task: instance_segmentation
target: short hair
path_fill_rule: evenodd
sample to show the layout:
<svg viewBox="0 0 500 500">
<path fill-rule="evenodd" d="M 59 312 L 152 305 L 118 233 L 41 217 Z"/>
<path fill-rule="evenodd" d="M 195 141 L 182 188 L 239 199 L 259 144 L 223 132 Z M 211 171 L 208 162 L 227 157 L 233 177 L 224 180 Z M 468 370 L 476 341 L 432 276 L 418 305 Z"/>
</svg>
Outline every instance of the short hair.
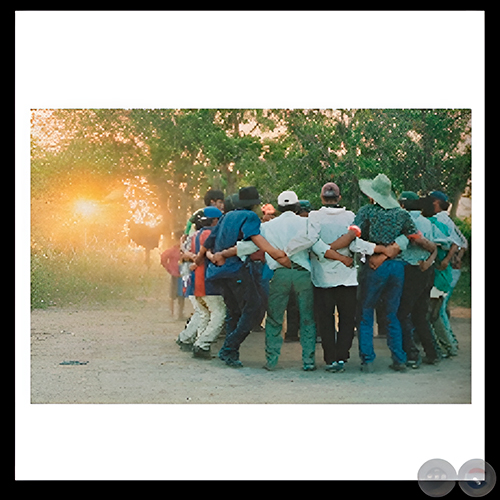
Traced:
<svg viewBox="0 0 500 500">
<path fill-rule="evenodd" d="M 336 196 L 328 196 L 322 195 L 322 197 L 327 204 L 331 204 L 335 203 L 339 201 L 340 195 Z"/>
<path fill-rule="evenodd" d="M 300 207 L 300 203 L 296 203 L 294 204 L 282 205 L 278 205 L 278 210 L 282 213 L 287 211 L 291 211 L 295 213 L 297 213 Z"/>
<path fill-rule="evenodd" d="M 421 210 L 422 206 L 422 203 L 420 199 L 414 200 L 416 199 L 400 199 L 399 201 L 403 208 L 407 210 L 412 211 Z"/>
<path fill-rule="evenodd" d="M 206 192 L 204 199 L 205 206 L 209 206 L 212 199 L 213 200 L 224 200 L 224 193 L 220 190 L 215 189 L 211 189 Z"/>
<path fill-rule="evenodd" d="M 434 202 L 435 198 L 428 196 L 420 199 L 419 202 L 421 210 L 421 214 L 425 217 L 431 217 L 435 215 L 435 213 Z"/>
<path fill-rule="evenodd" d="M 441 199 L 437 199 L 439 205 L 442 210 L 447 211 L 450 205 L 451 204 L 447 201 Z"/>
</svg>

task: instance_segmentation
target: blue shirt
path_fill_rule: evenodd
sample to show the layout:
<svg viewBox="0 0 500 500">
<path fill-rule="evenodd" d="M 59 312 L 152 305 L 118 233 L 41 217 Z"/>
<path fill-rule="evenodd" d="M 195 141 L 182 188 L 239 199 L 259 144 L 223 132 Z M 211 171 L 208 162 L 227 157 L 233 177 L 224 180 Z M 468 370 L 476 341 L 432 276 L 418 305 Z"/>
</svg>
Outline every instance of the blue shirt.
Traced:
<svg viewBox="0 0 500 500">
<path fill-rule="evenodd" d="M 218 295 L 218 291 L 212 283 L 206 282 L 207 266 L 209 260 L 205 257 L 203 264 L 194 271 L 191 272 L 186 288 L 186 296 L 193 296 Z M 209 226 L 210 227 L 205 227 L 195 232 L 193 236 L 192 249 L 195 254 L 199 252 L 200 248 L 208 238 L 215 227 Z"/>
<path fill-rule="evenodd" d="M 236 209 L 222 216 L 209 237 L 205 242 L 205 248 L 209 249 L 214 253 L 218 252 L 236 245 L 237 241 L 250 239 L 252 236 L 260 234 L 260 229 L 261 221 L 255 212 L 245 209 Z M 244 264 L 238 256 L 226 258 L 225 264 L 221 266 L 217 266 L 210 262 L 207 267 L 206 280 L 226 278 L 233 276 L 237 273 Z"/>
</svg>

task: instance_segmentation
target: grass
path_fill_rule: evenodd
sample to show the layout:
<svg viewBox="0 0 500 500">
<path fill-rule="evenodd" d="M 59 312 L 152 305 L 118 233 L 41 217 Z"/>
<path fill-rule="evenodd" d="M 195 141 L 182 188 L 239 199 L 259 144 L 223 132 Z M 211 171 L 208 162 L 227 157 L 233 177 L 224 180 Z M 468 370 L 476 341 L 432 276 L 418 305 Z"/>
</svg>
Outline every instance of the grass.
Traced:
<svg viewBox="0 0 500 500">
<path fill-rule="evenodd" d="M 42 251 L 32 252 L 31 259 L 31 308 L 46 308 L 50 306 L 62 306 L 80 303 L 101 303 L 114 300 L 153 296 L 157 294 L 166 294 L 168 289 L 168 276 L 164 268 L 160 265 L 158 249 L 151 252 L 151 265 L 148 270 L 144 262 L 144 251 L 133 252 L 130 248 L 116 251 L 92 250 L 80 253 L 76 252 L 64 252 L 46 249 Z"/>
<path fill-rule="evenodd" d="M 46 308 L 50 306 L 62 306 L 81 303 L 101 303 L 123 299 L 133 299 L 139 297 L 152 297 L 167 296 L 169 279 L 165 270 L 159 263 L 159 253 L 158 249 L 151 251 L 151 266 L 147 270 L 144 260 L 144 250 L 135 252 L 129 249 L 109 250 L 91 250 L 83 253 L 73 252 L 64 252 L 48 249 L 31 253 L 31 308 Z M 471 274 L 469 265 L 463 265 L 461 276 L 450 301 L 452 306 L 471 308 Z"/>
</svg>

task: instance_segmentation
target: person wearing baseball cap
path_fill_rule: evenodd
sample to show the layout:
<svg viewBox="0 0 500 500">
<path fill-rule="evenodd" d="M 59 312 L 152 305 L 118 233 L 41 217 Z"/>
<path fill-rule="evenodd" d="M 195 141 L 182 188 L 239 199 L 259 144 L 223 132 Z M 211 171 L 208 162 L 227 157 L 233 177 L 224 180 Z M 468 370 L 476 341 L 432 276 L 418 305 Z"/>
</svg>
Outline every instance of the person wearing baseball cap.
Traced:
<svg viewBox="0 0 500 500">
<path fill-rule="evenodd" d="M 297 214 L 302 217 L 308 217 L 309 213 L 311 212 L 312 208 L 311 204 L 309 200 L 299 200 L 299 208 Z"/>
<path fill-rule="evenodd" d="M 403 335 L 403 347 L 407 355 L 407 367 L 418 368 L 422 360 L 419 350 L 414 339 L 414 333 L 417 335 L 425 352 L 424 362 L 428 364 L 435 364 L 440 359 L 428 315 L 431 297 L 430 293 L 434 283 L 435 269 L 434 262 L 438 254 L 437 244 L 448 244 L 448 238 L 421 213 L 423 202 L 417 193 L 410 191 L 403 191 L 398 198 L 402 208 L 408 211 L 418 229 L 431 244 L 426 248 L 411 242 L 407 248 L 401 252 L 401 257 L 406 264 L 404 268 L 405 278 L 398 313 Z M 379 323 L 379 334 L 383 327 Z"/>
<path fill-rule="evenodd" d="M 262 316 L 262 311 L 264 303 L 256 282 L 249 269 L 238 256 L 234 255 L 227 258 L 219 265 L 209 260 L 206 273 L 206 282 L 212 284 L 224 298 L 228 316 L 226 324 L 230 327 L 226 334 L 225 341 L 217 356 L 229 366 L 238 368 L 243 366 L 239 358 L 239 350 L 242 343 Z M 239 189 L 237 199 L 232 199 L 235 209 L 224 214 L 200 248 L 195 260 L 195 264 L 199 265 L 205 257 L 208 250 L 215 255 L 226 249 L 235 247 L 238 240 L 251 240 L 260 248 L 277 258 L 286 257 L 284 252 L 273 247 L 264 239 L 260 233 L 261 222 L 254 210 L 260 203 L 260 197 L 257 189 L 253 185 Z"/>
<path fill-rule="evenodd" d="M 456 246 L 456 250 L 451 257 L 451 272 L 452 280 L 450 285 L 450 289 L 445 297 L 441 306 L 440 316 L 447 331 L 451 332 L 451 337 L 453 340 L 453 348 L 448 351 L 453 355 L 457 354 L 458 342 L 452 331 L 449 319 L 448 307 L 450 299 L 461 275 L 461 264 L 463 256 L 468 248 L 468 241 L 449 215 L 448 211 L 450 204 L 447 195 L 441 191 L 432 191 L 429 195 L 433 202 L 435 212 L 434 216 L 439 223 L 443 224 L 447 227 L 451 239 Z"/>
<path fill-rule="evenodd" d="M 223 297 L 211 283 L 206 281 L 207 259 L 203 259 L 198 265 L 193 263 L 190 267 L 191 274 L 186 293 L 189 297 L 194 297 L 193 305 L 198 314 L 197 322 L 193 321 L 196 327 L 190 326 L 191 321 L 179 335 L 177 341 L 182 350 L 191 349 L 194 357 L 206 359 L 211 359 L 211 346 L 217 339 L 224 325 L 226 310 Z M 221 210 L 215 206 L 208 206 L 203 209 L 203 213 L 199 220 L 200 227 L 191 239 L 191 253 L 196 256 L 223 214 Z"/>
<path fill-rule="evenodd" d="M 267 264 L 274 274 L 269 286 L 269 291 L 266 323 L 265 328 L 265 342 L 266 362 L 264 369 L 273 370 L 277 367 L 283 341 L 282 332 L 284 314 L 287 307 L 292 287 L 296 294 L 299 316 L 300 340 L 302 351 L 303 370 L 307 371 L 316 370 L 315 358 L 316 330 L 313 307 L 313 289 L 311 281 L 311 266 L 308 249 L 304 249 L 290 256 L 291 268 L 286 268 L 281 265 L 267 253 L 266 258 Z M 275 248 L 283 250 L 294 237 L 307 237 L 307 218 L 301 217 L 296 214 L 300 206 L 299 199 L 294 191 L 287 190 L 280 193 L 277 199 L 278 209 L 281 215 L 261 225 L 262 236 Z"/>
<path fill-rule="evenodd" d="M 354 336 L 357 291 L 358 287 L 357 270 L 353 265 L 354 252 L 361 252 L 372 255 L 376 249 L 381 252 L 384 248 L 377 248 L 375 244 L 356 238 L 346 246 L 335 251 L 330 248 L 330 244 L 337 242 L 352 229 L 355 214 L 340 205 L 341 195 L 338 185 L 330 181 L 321 188 L 322 208 L 310 212 L 308 220 L 308 238 L 314 243 L 311 248 L 311 276 L 314 287 L 314 303 L 318 334 L 321 339 L 326 370 L 333 373 L 344 372 Z M 336 333 L 334 318 L 335 309 L 339 318 L 339 328 Z M 285 251 L 292 251 L 292 244 Z"/>
</svg>

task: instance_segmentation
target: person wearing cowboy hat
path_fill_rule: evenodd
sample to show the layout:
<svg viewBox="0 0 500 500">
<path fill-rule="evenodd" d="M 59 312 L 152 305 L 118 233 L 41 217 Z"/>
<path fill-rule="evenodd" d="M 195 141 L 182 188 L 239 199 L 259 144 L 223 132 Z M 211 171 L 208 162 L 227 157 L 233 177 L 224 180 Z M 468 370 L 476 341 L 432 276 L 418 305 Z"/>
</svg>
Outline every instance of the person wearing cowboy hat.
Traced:
<svg viewBox="0 0 500 500">
<path fill-rule="evenodd" d="M 383 299 L 385 304 L 385 319 L 387 326 L 387 341 L 394 362 L 389 366 L 396 371 L 405 371 L 407 356 L 402 343 L 402 331 L 398 316 L 398 312 L 404 281 L 404 264 L 399 254 L 390 259 L 382 253 L 383 257 L 376 265 L 363 264 L 360 274 L 359 352 L 362 364 L 361 369 L 366 372 L 373 372 L 373 362 L 376 356 L 373 347 L 373 333 L 374 311 L 379 300 Z M 353 224 L 360 229 L 362 239 L 381 245 L 392 245 L 397 244 L 397 248 L 406 247 L 409 241 L 422 238 L 409 213 L 401 207 L 393 191 L 390 179 L 384 174 L 379 174 L 373 179 L 359 179 L 359 188 L 370 200 L 370 204 L 365 205 L 358 211 Z"/>
<path fill-rule="evenodd" d="M 255 280 L 249 269 L 241 259 L 235 255 L 226 258 L 218 265 L 209 260 L 206 272 L 206 283 L 210 282 L 224 298 L 227 310 L 225 341 L 217 356 L 229 366 L 237 368 L 243 366 L 239 358 L 239 351 L 241 344 L 262 317 L 263 302 Z M 194 261 L 198 265 L 202 262 L 208 250 L 214 255 L 220 253 L 224 250 L 236 246 L 237 240 L 252 241 L 261 249 L 278 259 L 283 258 L 287 260 L 286 254 L 270 245 L 260 234 L 261 221 L 254 210 L 259 206 L 261 201 L 257 189 L 253 186 L 240 188 L 237 198 L 233 199 L 234 209 L 224 214 L 201 247 Z"/>
</svg>

